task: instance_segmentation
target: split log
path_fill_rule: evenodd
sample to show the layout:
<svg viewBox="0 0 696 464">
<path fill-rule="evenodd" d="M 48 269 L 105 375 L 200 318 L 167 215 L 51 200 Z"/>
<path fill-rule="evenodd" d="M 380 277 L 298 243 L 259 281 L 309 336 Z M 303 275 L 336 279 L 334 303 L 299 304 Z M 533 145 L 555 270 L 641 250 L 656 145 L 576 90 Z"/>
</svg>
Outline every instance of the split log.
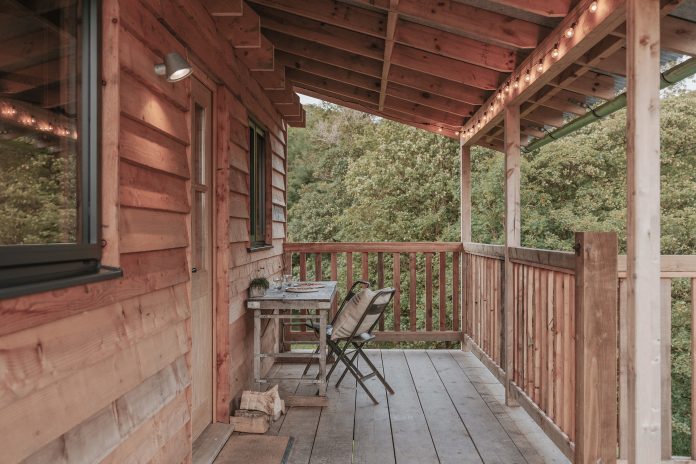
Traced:
<svg viewBox="0 0 696 464">
<path fill-rule="evenodd" d="M 263 434 L 267 432 L 270 426 L 270 417 L 265 413 L 260 411 L 239 409 L 235 411 L 235 415 L 230 417 L 230 422 L 234 427 L 235 432 Z"/>
<path fill-rule="evenodd" d="M 271 388 L 264 392 L 248 391 L 244 391 L 241 396 L 240 407 L 241 410 L 252 410 L 264 412 L 275 420 L 279 418 L 283 409 L 283 405 L 278 392 L 278 385 L 275 385 Z"/>
</svg>

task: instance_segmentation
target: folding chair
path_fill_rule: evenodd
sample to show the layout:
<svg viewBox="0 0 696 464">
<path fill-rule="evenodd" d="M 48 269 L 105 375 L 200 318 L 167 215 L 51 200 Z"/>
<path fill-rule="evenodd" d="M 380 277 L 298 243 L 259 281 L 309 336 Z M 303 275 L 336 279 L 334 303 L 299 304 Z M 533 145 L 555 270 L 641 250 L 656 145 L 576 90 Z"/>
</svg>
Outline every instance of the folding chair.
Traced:
<svg viewBox="0 0 696 464">
<path fill-rule="evenodd" d="M 340 361 L 345 365 L 346 369 L 336 385 L 340 384 L 347 372 L 351 373 L 356 379 L 359 384 L 375 404 L 379 403 L 363 381 L 376 376 L 392 395 L 394 391 L 363 351 L 363 347 L 375 338 L 373 331 L 388 305 L 394 296 L 395 290 L 391 288 L 385 288 L 371 293 L 370 300 L 358 319 L 343 318 L 343 320 L 336 318 L 336 324 L 327 329 L 327 344 L 331 351 L 338 358 L 327 375 L 328 380 Z M 362 357 L 371 371 L 368 375 L 364 375 L 354 364 L 358 356 Z M 353 354 L 350 359 L 347 354 Z M 367 293 L 364 297 L 368 297 Z"/>
<path fill-rule="evenodd" d="M 362 285 L 363 287 L 368 288 L 370 287 L 370 283 L 364 280 L 357 280 L 350 288 L 330 322 L 327 326 L 327 328 L 332 327 L 342 312 L 347 302 L 353 298 L 358 291 L 358 287 Z M 319 328 L 318 323 L 316 323 L 312 320 L 308 320 L 304 325 L 318 333 Z M 305 368 L 302 375 L 306 375 L 313 361 L 311 358 Z M 319 347 L 317 347 L 314 352 L 315 355 L 319 353 Z"/>
</svg>

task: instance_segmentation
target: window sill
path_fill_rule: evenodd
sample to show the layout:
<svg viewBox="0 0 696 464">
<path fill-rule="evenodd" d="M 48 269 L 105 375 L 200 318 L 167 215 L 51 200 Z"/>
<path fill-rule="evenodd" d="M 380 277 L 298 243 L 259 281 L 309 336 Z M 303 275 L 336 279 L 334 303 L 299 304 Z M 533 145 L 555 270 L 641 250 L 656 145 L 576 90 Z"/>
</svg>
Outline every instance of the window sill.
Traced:
<svg viewBox="0 0 696 464">
<path fill-rule="evenodd" d="M 42 282 L 38 282 L 25 285 L 21 285 L 4 288 L 0 288 L 0 299 L 12 298 L 42 292 L 98 282 L 123 277 L 123 271 L 119 268 L 115 268 L 103 266 L 98 272 L 82 275 L 63 278 Z"/>
<path fill-rule="evenodd" d="M 247 248 L 247 251 L 251 253 L 256 252 L 269 250 L 273 248 L 273 245 L 265 244 L 263 245 L 255 245 Z"/>
</svg>

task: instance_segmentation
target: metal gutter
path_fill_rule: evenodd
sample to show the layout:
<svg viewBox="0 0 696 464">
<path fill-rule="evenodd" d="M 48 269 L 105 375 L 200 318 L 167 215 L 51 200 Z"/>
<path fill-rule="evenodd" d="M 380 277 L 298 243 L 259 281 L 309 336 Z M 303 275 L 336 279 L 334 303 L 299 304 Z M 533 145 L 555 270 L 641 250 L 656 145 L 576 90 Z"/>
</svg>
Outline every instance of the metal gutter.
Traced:
<svg viewBox="0 0 696 464">
<path fill-rule="evenodd" d="M 542 138 L 536 140 L 525 147 L 522 147 L 522 152 L 527 153 L 536 150 L 546 145 L 551 142 L 559 139 L 580 129 L 625 107 L 627 103 L 626 91 L 615 98 L 591 110 L 587 113 L 571 121 L 565 125 L 555 130 Z M 662 73 L 661 72 L 660 86 L 660 90 L 681 81 L 696 74 L 696 58 L 691 58 Z"/>
</svg>

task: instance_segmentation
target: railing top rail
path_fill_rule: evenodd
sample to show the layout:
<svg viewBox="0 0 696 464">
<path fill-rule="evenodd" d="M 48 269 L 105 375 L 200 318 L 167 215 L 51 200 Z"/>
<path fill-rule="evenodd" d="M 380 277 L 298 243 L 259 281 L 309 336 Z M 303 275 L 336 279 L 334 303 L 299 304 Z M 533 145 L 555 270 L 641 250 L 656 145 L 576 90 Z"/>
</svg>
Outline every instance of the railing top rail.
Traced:
<svg viewBox="0 0 696 464">
<path fill-rule="evenodd" d="M 463 244 L 465 252 L 472 254 L 493 258 L 504 259 L 505 254 L 504 253 L 505 248 L 504 245 L 485 244 L 469 242 Z"/>
<path fill-rule="evenodd" d="M 509 252 L 511 260 L 533 265 L 544 266 L 561 269 L 569 271 L 575 271 L 575 262 L 576 258 L 575 253 L 531 248 L 515 247 L 510 247 Z"/>
<path fill-rule="evenodd" d="M 660 261 L 661 273 L 661 277 L 667 278 L 692 277 L 696 278 L 696 255 L 662 255 Z M 618 269 L 619 277 L 623 278 L 626 277 L 627 267 L 627 259 L 626 255 L 618 255 Z"/>
<path fill-rule="evenodd" d="M 365 252 L 420 253 L 457 252 L 463 251 L 462 243 L 458 242 L 315 242 L 295 243 L 289 242 L 284 245 L 285 252 L 324 253 Z"/>
</svg>

